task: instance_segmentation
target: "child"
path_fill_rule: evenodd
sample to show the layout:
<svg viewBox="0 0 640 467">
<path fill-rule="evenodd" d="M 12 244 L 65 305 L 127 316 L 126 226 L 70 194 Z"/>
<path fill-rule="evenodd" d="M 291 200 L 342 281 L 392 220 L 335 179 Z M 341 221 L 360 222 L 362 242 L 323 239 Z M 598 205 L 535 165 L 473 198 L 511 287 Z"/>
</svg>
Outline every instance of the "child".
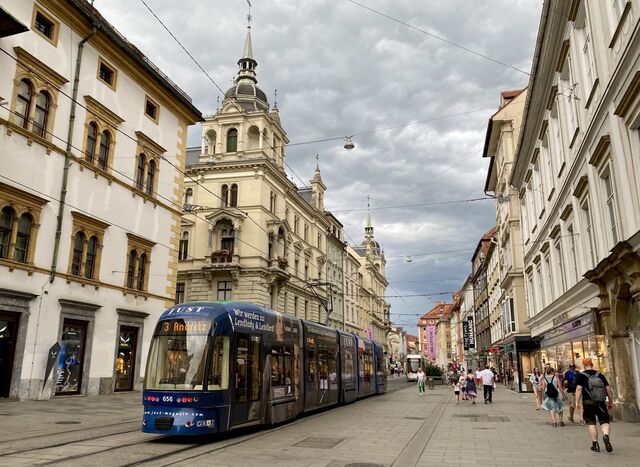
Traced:
<svg viewBox="0 0 640 467">
<path fill-rule="evenodd" d="M 460 395 L 461 385 L 458 379 L 453 384 L 452 386 L 457 400 L 457 404 L 459 404 L 460 399 Z"/>
<path fill-rule="evenodd" d="M 465 378 L 464 374 L 461 374 L 459 378 L 459 382 L 461 386 L 462 394 L 462 400 L 466 400 L 468 399 L 466 393 L 466 376 Z"/>
</svg>

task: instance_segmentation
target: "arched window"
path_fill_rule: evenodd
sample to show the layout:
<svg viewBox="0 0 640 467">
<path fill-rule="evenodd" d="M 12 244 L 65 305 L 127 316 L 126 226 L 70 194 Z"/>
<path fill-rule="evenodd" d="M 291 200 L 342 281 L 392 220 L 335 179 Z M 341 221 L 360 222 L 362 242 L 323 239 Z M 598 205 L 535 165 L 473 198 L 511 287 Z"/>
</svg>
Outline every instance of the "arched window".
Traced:
<svg viewBox="0 0 640 467">
<path fill-rule="evenodd" d="M 227 207 L 228 205 L 228 195 L 229 189 L 228 185 L 224 184 L 223 184 L 221 188 L 221 195 L 222 207 Z"/>
<path fill-rule="evenodd" d="M 23 214 L 19 220 L 18 225 L 14 255 L 14 260 L 23 263 L 27 261 L 27 255 L 29 244 L 31 227 L 32 223 L 32 218 L 30 214 Z"/>
<path fill-rule="evenodd" d="M 147 170 L 146 191 L 147 195 L 152 195 L 153 193 L 155 173 L 156 171 L 156 163 L 154 160 L 150 160 L 148 164 Z"/>
<path fill-rule="evenodd" d="M 109 151 L 110 147 L 110 136 L 109 132 L 105 130 L 101 136 L 99 152 L 98 164 L 101 169 L 106 170 L 108 162 Z"/>
<path fill-rule="evenodd" d="M 237 152 L 237 143 L 238 131 L 235 129 L 230 129 L 227 134 L 227 152 Z"/>
<path fill-rule="evenodd" d="M 134 286 L 135 275 L 137 258 L 137 253 L 135 250 L 131 250 L 129 256 L 129 261 L 127 273 L 127 288 L 133 288 Z"/>
<path fill-rule="evenodd" d="M 95 156 L 98 130 L 97 126 L 94 122 L 90 122 L 87 135 L 86 150 L 85 156 L 87 160 L 91 162 L 94 160 Z"/>
<path fill-rule="evenodd" d="M 19 85 L 17 98 L 16 109 L 17 124 L 24 128 L 28 128 L 28 119 L 32 96 L 32 88 L 31 84 L 27 79 L 22 79 Z"/>
<path fill-rule="evenodd" d="M 50 100 L 48 93 L 41 91 L 36 98 L 35 109 L 33 119 L 33 132 L 37 135 L 44 138 L 46 136 L 47 130 L 46 130 L 49 112 Z"/>
<path fill-rule="evenodd" d="M 235 235 L 233 227 L 228 222 L 227 225 L 224 225 L 221 231 L 221 250 L 225 250 L 228 254 L 232 254 L 234 249 L 234 243 Z"/>
<path fill-rule="evenodd" d="M 89 240 L 87 246 L 86 260 L 85 263 L 84 277 L 90 279 L 94 279 L 94 271 L 96 264 L 97 250 L 98 240 L 96 236 L 92 236 Z"/>
<path fill-rule="evenodd" d="M 79 276 L 81 271 L 83 251 L 84 248 L 85 236 L 82 232 L 78 232 L 75 237 L 74 241 L 73 250 L 72 262 L 71 267 L 71 274 Z"/>
<path fill-rule="evenodd" d="M 138 157 L 137 169 L 136 180 L 136 188 L 142 191 L 143 187 L 145 170 L 146 158 L 142 152 Z"/>
<path fill-rule="evenodd" d="M 144 290 L 145 282 L 145 277 L 147 265 L 147 257 L 144 253 L 139 256 L 137 283 L 137 290 Z"/>
<path fill-rule="evenodd" d="M 189 233 L 187 232 L 183 232 L 181 240 L 180 238 L 179 247 L 179 260 L 186 260 L 188 255 L 188 245 Z"/>
<path fill-rule="evenodd" d="M 187 189 L 185 192 L 185 205 L 192 205 L 193 203 L 193 189 L 191 188 L 187 188 Z"/>
<path fill-rule="evenodd" d="M 14 216 L 14 211 L 8 207 L 4 207 L 0 213 L 0 258 L 7 259 L 9 254 L 10 240 L 11 239 L 12 227 Z"/>
<path fill-rule="evenodd" d="M 238 202 L 238 188 L 237 184 L 232 184 L 231 187 L 230 206 L 235 207 L 237 206 Z"/>
</svg>

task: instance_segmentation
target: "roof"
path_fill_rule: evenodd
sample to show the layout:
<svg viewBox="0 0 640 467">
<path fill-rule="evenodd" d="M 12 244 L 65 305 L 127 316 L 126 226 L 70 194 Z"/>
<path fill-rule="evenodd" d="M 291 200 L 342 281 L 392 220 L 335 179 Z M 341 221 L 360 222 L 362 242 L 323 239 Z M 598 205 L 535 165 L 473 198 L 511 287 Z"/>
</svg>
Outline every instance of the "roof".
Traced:
<svg viewBox="0 0 640 467">
<path fill-rule="evenodd" d="M 420 317 L 420 320 L 437 320 L 448 319 L 453 307 L 453 303 L 444 303 L 436 302 L 436 305 L 430 310 L 426 313 Z"/>
<path fill-rule="evenodd" d="M 89 4 L 86 0 L 68 0 L 66 1 L 74 7 L 87 18 L 90 23 L 94 24 L 112 40 L 121 50 L 126 55 L 133 60 L 148 73 L 166 90 L 194 115 L 196 121 L 203 121 L 202 114 L 193 104 L 191 98 L 154 64 L 135 46 L 131 43 L 106 20 L 93 5 Z"/>
<path fill-rule="evenodd" d="M 488 244 L 496 233 L 497 231 L 497 226 L 494 226 L 481 237 L 476 248 L 472 257 L 473 259 L 477 256 L 479 252 L 482 252 L 485 256 L 489 248 Z"/>
</svg>

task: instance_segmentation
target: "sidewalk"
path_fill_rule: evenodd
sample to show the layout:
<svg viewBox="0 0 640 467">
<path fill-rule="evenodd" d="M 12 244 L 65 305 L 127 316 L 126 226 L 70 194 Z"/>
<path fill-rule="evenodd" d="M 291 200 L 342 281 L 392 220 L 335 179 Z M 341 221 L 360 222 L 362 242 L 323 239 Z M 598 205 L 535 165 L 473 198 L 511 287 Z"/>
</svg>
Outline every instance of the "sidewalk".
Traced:
<svg viewBox="0 0 640 467">
<path fill-rule="evenodd" d="M 640 455 L 640 424 L 614 422 L 612 426 L 613 453 L 591 453 L 587 429 L 576 424 L 553 428 L 546 413 L 536 411 L 532 394 L 518 394 L 506 389 L 497 389 L 492 405 L 479 404 L 473 406 L 466 400 L 457 404 L 449 387 L 437 385 L 420 398 L 415 384 L 395 382 L 396 391 L 308 416 L 271 428 L 235 433 L 225 436 L 194 440 L 159 437 L 140 433 L 141 395 L 130 393 L 99 397 L 67 397 L 48 401 L 0 402 L 0 465 L 33 465 L 44 462 L 56 462 L 65 465 L 126 465 L 139 462 L 148 465 L 277 466 L 281 467 L 410 466 L 458 465 L 465 466 L 591 466 L 624 467 L 637 466 Z M 3 457 L 3 453 L 16 453 Z"/>
</svg>

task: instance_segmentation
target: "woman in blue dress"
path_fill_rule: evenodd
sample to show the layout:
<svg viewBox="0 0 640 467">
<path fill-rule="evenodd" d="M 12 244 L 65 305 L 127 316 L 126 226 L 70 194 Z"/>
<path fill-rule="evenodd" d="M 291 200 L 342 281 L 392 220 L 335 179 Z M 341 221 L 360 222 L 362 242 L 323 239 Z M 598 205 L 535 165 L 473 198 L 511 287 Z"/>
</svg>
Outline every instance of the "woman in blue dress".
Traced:
<svg viewBox="0 0 640 467">
<path fill-rule="evenodd" d="M 470 369 L 467 375 L 465 388 L 467 397 L 471 400 L 473 405 L 476 405 L 475 399 L 477 395 L 477 388 L 474 374 Z"/>
<path fill-rule="evenodd" d="M 544 395 L 544 400 L 542 404 L 542 408 L 550 413 L 553 428 L 554 427 L 558 427 L 558 421 L 560 426 L 564 426 L 563 418 L 564 398 L 563 387 L 553 368 L 548 367 L 540 383 L 540 390 Z"/>
</svg>

